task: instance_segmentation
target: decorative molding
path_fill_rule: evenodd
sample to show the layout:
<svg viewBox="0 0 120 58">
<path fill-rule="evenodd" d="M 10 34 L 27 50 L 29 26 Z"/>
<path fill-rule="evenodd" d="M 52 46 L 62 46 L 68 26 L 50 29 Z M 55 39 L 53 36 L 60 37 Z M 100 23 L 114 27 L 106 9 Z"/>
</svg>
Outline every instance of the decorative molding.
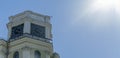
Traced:
<svg viewBox="0 0 120 58">
<path fill-rule="evenodd" d="M 20 49 L 25 50 L 29 50 L 34 49 L 28 46 L 25 46 Z"/>
</svg>

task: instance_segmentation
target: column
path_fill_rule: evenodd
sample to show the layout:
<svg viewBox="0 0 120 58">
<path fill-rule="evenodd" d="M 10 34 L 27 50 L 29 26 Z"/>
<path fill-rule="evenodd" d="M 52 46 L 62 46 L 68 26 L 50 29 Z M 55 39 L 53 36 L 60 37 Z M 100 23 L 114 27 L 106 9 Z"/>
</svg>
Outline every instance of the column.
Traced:
<svg viewBox="0 0 120 58">
<path fill-rule="evenodd" d="M 45 50 L 46 58 L 50 58 L 50 52 L 46 51 Z"/>
<path fill-rule="evenodd" d="M 50 58 L 50 55 L 46 54 L 46 58 Z"/>
<path fill-rule="evenodd" d="M 23 57 L 21 58 L 31 58 L 30 55 L 30 48 L 29 47 L 25 47 L 23 48 L 22 49 L 22 53 Z"/>
<path fill-rule="evenodd" d="M 26 21 L 24 24 L 24 33 L 30 34 L 30 22 Z"/>
</svg>

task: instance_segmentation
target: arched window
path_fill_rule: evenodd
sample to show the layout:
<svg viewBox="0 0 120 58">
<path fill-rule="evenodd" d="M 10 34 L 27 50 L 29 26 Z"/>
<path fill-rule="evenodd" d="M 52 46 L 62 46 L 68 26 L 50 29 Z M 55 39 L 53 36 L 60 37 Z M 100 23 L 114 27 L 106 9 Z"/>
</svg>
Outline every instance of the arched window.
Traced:
<svg viewBox="0 0 120 58">
<path fill-rule="evenodd" d="M 15 52 L 13 56 L 13 58 L 19 58 L 19 52 Z"/>
<path fill-rule="evenodd" d="M 35 58 L 41 58 L 41 53 L 39 51 L 35 51 Z"/>
</svg>

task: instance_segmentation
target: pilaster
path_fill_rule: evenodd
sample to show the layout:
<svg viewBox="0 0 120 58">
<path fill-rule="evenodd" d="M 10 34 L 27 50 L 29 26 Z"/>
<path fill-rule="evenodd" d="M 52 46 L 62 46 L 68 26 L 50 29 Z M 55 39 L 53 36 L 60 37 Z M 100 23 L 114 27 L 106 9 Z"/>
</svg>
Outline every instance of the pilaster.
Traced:
<svg viewBox="0 0 120 58">
<path fill-rule="evenodd" d="M 25 21 L 24 26 L 24 32 L 22 33 L 24 33 L 27 34 L 25 33 L 30 34 L 30 22 L 29 21 Z"/>
<path fill-rule="evenodd" d="M 23 57 L 21 58 L 31 58 L 31 52 L 30 54 L 31 48 L 27 46 L 25 47 L 23 47 L 22 50 L 22 55 Z"/>
</svg>

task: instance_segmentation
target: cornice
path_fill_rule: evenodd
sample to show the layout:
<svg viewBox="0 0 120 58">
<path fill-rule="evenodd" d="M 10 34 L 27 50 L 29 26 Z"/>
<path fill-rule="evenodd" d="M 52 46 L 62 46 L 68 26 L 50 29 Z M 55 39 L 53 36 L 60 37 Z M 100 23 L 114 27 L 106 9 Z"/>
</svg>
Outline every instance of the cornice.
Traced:
<svg viewBox="0 0 120 58">
<path fill-rule="evenodd" d="M 34 15 L 40 17 L 42 17 L 47 18 L 45 17 L 50 18 L 51 16 L 40 14 L 30 11 L 24 11 L 24 12 L 17 14 L 13 16 L 10 16 L 9 19 L 11 21 L 15 19 L 16 18 L 22 18 L 27 16 Z"/>
</svg>

